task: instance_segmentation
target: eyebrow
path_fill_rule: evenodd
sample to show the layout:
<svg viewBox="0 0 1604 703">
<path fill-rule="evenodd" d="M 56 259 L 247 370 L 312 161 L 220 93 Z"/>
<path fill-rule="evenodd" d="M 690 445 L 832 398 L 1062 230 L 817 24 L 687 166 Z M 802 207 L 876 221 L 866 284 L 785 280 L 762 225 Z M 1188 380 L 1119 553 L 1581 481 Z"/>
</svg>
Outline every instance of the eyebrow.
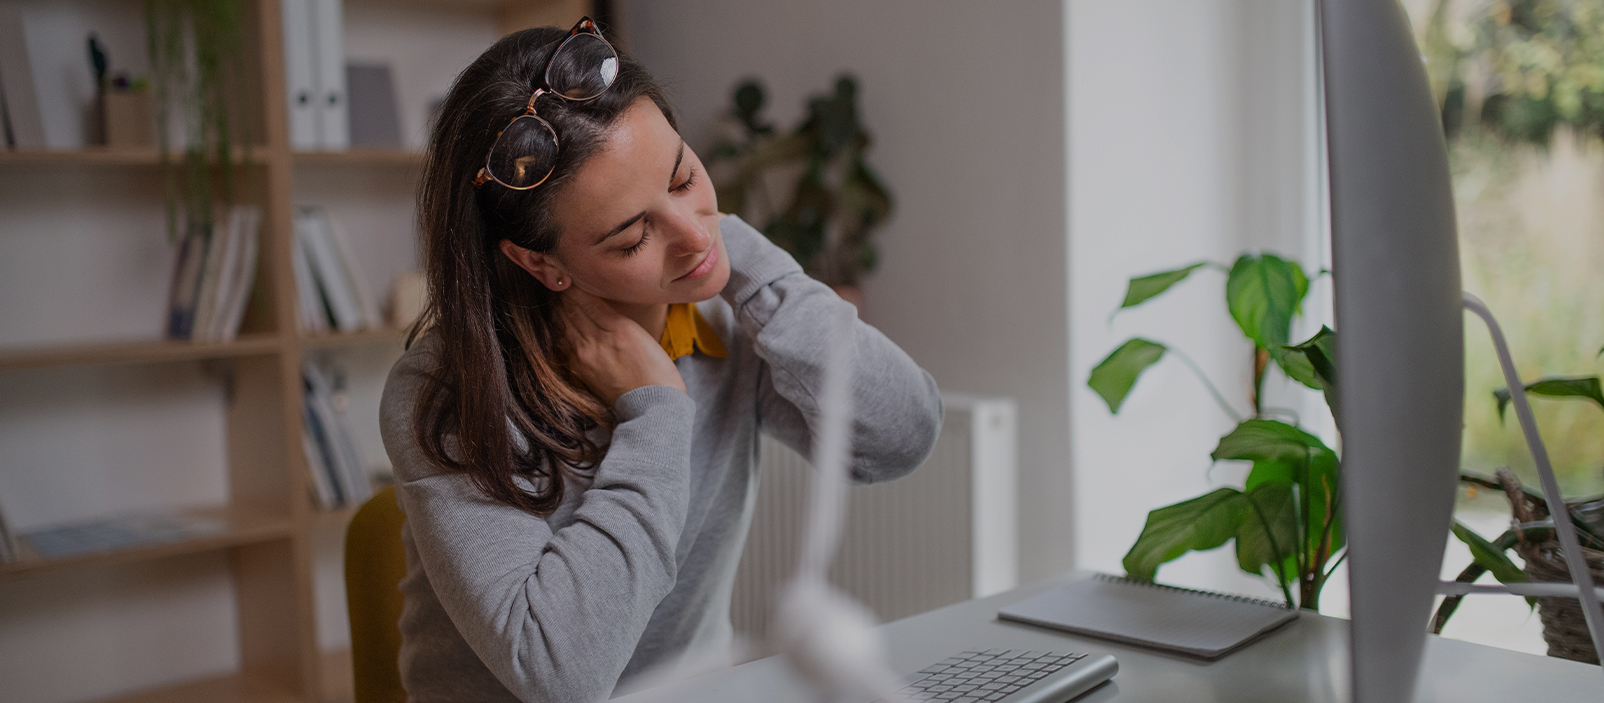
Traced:
<svg viewBox="0 0 1604 703">
<path fill-rule="evenodd" d="M 626 220 L 596 240 L 595 244 L 599 245 L 614 236 L 624 231 L 644 217 L 646 213 L 643 211 Z M 672 186 L 674 176 L 677 172 L 683 160 L 686 148 L 686 143 L 682 139 L 669 179 L 670 186 Z"/>
</svg>

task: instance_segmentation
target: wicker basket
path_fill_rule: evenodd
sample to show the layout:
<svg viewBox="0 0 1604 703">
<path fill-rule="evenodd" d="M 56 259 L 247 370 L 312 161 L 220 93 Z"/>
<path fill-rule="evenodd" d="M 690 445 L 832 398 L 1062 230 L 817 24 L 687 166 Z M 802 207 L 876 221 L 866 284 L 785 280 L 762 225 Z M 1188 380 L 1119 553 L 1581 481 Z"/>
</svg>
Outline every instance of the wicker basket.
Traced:
<svg viewBox="0 0 1604 703">
<path fill-rule="evenodd" d="M 1599 653 L 1594 648 L 1579 599 L 1562 597 L 1537 598 L 1538 609 L 1549 656 L 1596 664 L 1600 663 Z M 1532 582 L 1573 582 L 1558 540 L 1540 542 L 1519 542 L 1514 548 L 1525 562 L 1524 570 Z M 1547 505 L 1525 494 L 1518 479 L 1505 467 L 1497 471 L 1497 476 L 1511 502 L 1512 512 L 1518 522 L 1531 522 L 1549 517 Z M 1604 587 L 1604 552 L 1583 547 L 1582 552 L 1590 570 L 1594 584 Z"/>
<path fill-rule="evenodd" d="M 1577 598 L 1546 597 L 1537 599 L 1539 612 L 1549 656 L 1596 664 L 1600 663 L 1599 655 L 1593 645 L 1580 602 Z M 1525 571 L 1533 582 L 1573 582 L 1557 540 L 1542 543 L 1517 545 L 1517 550 L 1525 561 Z M 1595 584 L 1604 587 L 1604 552 L 1582 548 Z"/>
</svg>

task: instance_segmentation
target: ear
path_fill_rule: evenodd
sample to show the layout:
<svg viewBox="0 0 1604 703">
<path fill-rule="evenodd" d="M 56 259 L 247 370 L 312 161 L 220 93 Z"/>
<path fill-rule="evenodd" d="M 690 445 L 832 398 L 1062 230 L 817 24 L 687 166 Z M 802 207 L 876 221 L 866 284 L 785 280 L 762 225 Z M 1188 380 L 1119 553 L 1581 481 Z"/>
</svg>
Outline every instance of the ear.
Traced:
<svg viewBox="0 0 1604 703">
<path fill-rule="evenodd" d="M 510 260 L 538 280 L 549 289 L 555 292 L 562 291 L 573 284 L 572 278 L 568 276 L 561 266 L 553 257 L 518 246 L 508 239 L 502 239 L 499 244 L 502 253 Z"/>
</svg>

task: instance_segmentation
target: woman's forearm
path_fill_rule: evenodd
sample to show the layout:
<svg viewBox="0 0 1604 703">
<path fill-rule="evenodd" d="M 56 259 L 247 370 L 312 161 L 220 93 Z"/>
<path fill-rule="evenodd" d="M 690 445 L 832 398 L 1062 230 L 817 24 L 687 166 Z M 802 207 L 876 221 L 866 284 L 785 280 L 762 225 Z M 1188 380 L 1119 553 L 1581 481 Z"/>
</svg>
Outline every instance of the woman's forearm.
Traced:
<svg viewBox="0 0 1604 703">
<path fill-rule="evenodd" d="M 830 323 L 844 310 L 856 316 L 854 308 L 821 283 L 807 276 L 792 258 L 738 218 L 729 217 L 722 229 L 732 268 L 731 280 L 723 294 L 735 309 L 737 334 L 752 337 L 755 351 L 768 367 L 759 387 L 764 429 L 805 455 L 810 455 L 818 412 L 817 395 L 823 384 L 823 365 L 831 339 Z M 939 431 L 942 417 L 940 396 L 932 377 L 878 330 L 856 319 L 852 325 L 853 451 L 851 467 L 855 481 L 872 482 L 894 478 L 914 469 L 929 455 Z"/>
</svg>

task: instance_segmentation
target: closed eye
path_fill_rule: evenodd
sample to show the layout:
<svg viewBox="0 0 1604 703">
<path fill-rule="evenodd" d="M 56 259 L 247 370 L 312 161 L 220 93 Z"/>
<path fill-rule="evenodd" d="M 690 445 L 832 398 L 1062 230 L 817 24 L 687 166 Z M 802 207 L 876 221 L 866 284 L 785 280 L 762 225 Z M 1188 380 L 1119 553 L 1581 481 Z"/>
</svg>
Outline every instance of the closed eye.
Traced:
<svg viewBox="0 0 1604 703">
<path fill-rule="evenodd" d="M 636 254 L 645 245 L 649 238 L 649 232 L 643 225 L 640 239 L 634 244 L 619 251 L 626 257 Z"/>
<path fill-rule="evenodd" d="M 682 193 L 690 190 L 697 184 L 698 171 L 693 167 L 689 169 L 686 180 L 679 185 L 671 187 L 670 191 L 676 193 Z"/>
</svg>

